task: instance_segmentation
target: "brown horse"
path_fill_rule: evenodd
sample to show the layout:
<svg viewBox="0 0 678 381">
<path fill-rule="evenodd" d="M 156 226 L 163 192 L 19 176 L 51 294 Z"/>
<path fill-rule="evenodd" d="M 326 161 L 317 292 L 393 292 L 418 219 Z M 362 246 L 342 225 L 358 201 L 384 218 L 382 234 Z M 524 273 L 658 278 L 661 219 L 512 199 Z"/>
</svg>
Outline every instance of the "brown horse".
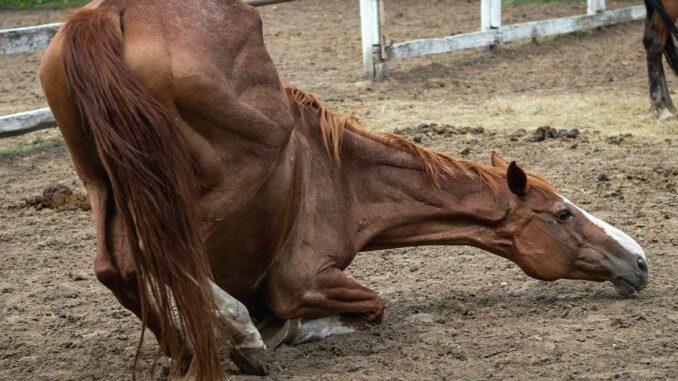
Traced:
<svg viewBox="0 0 678 381">
<path fill-rule="evenodd" d="M 675 25 L 678 14 L 678 1 L 670 0 L 645 0 L 646 9 L 647 11 L 643 41 L 646 53 L 649 82 L 650 99 L 654 110 L 661 120 L 675 116 L 676 110 L 671 99 L 668 89 L 662 62 L 662 54 L 665 56 L 672 70 L 678 75 L 678 53 L 673 38 L 678 36 L 678 30 Z"/>
<path fill-rule="evenodd" d="M 398 137 L 367 132 L 350 119 L 331 113 L 311 96 L 297 89 L 283 87 L 263 44 L 261 21 L 255 9 L 236 0 L 99 0 L 70 17 L 45 54 L 41 74 L 44 90 L 62 132 L 76 171 L 87 189 L 97 225 L 98 252 L 93 266 L 99 280 L 157 336 L 162 350 L 173 359 L 172 376 L 185 372 L 199 380 L 221 379 L 218 339 L 221 326 L 231 341 L 231 358 L 246 372 L 265 374 L 266 346 L 249 313 L 258 321 L 270 347 L 282 341 L 293 344 L 366 328 L 383 320 L 384 304 L 380 296 L 342 273 L 359 251 L 422 245 L 468 245 L 481 248 L 516 262 L 529 276 L 549 281 L 563 278 L 613 282 L 621 293 L 630 294 L 647 286 L 647 263 L 642 249 L 630 237 L 583 211 L 556 193 L 548 182 L 493 154 L 491 166 L 456 159 L 415 145 Z"/>
</svg>

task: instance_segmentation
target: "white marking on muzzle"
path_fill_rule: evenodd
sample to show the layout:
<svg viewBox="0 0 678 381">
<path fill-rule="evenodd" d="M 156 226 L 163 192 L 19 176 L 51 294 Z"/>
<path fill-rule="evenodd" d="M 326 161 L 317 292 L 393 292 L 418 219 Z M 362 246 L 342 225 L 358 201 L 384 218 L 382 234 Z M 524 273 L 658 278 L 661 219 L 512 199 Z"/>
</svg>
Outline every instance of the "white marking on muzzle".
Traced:
<svg viewBox="0 0 678 381">
<path fill-rule="evenodd" d="M 627 234 L 603 221 L 574 204 L 564 197 L 560 196 L 564 202 L 572 206 L 578 210 L 594 224 L 604 230 L 606 234 L 613 239 L 626 250 L 633 254 L 637 255 L 647 262 L 646 256 L 641 246 Z"/>
</svg>

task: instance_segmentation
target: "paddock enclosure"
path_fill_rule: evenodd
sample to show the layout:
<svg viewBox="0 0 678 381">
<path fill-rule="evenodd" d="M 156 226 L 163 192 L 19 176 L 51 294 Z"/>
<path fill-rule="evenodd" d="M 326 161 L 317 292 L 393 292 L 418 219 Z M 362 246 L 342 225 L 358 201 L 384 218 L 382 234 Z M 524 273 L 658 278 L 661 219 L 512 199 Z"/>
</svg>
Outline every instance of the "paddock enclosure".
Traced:
<svg viewBox="0 0 678 381">
<path fill-rule="evenodd" d="M 457 156 L 488 163 L 491 149 L 552 180 L 563 195 L 636 238 L 648 255 L 651 284 L 635 298 L 618 298 L 612 285 L 571 281 L 547 283 L 527 278 L 514 264 L 479 250 L 465 247 L 431 247 L 390 250 L 360 254 L 347 272 L 382 296 L 388 305 L 384 324 L 371 330 L 295 347 L 283 346 L 271 352 L 271 380 L 610 380 L 673 380 L 678 370 L 678 121 L 657 122 L 649 108 L 641 21 L 559 36 L 389 63 L 389 76 L 382 82 L 364 82 L 358 0 L 303 0 L 262 8 L 266 43 L 284 81 L 314 93 L 335 111 L 356 111 L 368 129 L 398 133 L 422 144 Z M 89 211 L 27 207 L 25 199 L 42 194 L 44 188 L 60 184 L 83 192 L 57 129 L 49 129 L 0 140 L 0 380 L 128 380 L 139 335 L 139 324 L 94 277 L 91 264 L 96 250 L 93 219 Z M 386 0 L 383 33 L 396 42 L 477 31 L 480 24 L 479 2 L 463 0 Z M 46 107 L 37 76 L 41 52 L 0 56 L 0 116 Z M 586 1 L 502 6 L 502 24 L 513 24 L 587 13 Z M 60 22 L 61 11 L 0 11 L 0 29 Z M 580 131 L 572 137 L 534 139 L 538 127 Z M 144 376 L 157 347 L 153 338 L 146 338 L 138 375 Z M 243 376 L 225 359 L 226 379 L 239 380 L 259 379 Z M 607 1 L 607 9 L 630 7 L 637 3 Z M 670 88 L 678 88 L 672 74 L 667 74 Z"/>
</svg>

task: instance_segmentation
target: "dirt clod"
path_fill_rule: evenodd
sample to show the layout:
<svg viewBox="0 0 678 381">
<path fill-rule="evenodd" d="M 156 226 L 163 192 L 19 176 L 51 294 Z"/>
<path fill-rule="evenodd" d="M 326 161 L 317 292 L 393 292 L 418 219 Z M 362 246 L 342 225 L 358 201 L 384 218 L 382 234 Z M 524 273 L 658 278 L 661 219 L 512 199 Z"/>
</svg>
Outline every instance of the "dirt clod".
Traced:
<svg viewBox="0 0 678 381">
<path fill-rule="evenodd" d="M 48 209 L 54 209 L 58 211 L 73 210 L 90 210 L 91 208 L 87 196 L 84 194 L 76 193 L 71 189 L 65 185 L 57 184 L 46 188 L 43 190 L 42 195 L 24 199 L 25 207 L 33 207 L 39 210 L 47 208 Z"/>
<path fill-rule="evenodd" d="M 606 138 L 606 144 L 613 145 L 617 145 L 621 144 L 624 140 L 624 137 L 620 135 L 616 136 L 610 136 Z"/>
</svg>

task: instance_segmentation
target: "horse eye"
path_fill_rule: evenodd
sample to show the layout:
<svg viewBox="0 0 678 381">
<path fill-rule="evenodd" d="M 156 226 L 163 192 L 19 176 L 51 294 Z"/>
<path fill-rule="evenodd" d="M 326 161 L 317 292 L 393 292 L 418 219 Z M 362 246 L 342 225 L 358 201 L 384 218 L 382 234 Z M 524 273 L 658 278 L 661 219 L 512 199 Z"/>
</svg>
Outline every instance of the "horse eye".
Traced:
<svg viewBox="0 0 678 381">
<path fill-rule="evenodd" d="M 568 209 L 564 209 L 556 213 L 556 218 L 557 218 L 559 222 L 566 222 L 573 217 L 573 215 Z"/>
</svg>

